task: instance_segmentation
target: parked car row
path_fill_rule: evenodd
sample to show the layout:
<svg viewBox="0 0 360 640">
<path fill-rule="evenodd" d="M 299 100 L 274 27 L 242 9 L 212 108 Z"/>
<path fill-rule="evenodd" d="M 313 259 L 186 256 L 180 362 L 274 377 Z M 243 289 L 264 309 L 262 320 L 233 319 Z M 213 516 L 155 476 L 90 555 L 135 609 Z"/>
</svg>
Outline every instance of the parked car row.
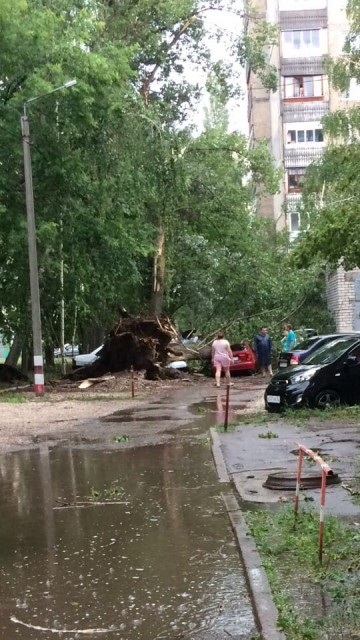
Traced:
<svg viewBox="0 0 360 640">
<path fill-rule="evenodd" d="M 65 357 L 70 357 L 77 356 L 79 353 L 79 346 L 77 345 L 73 345 L 69 343 L 68 343 L 64 345 L 64 353 Z M 62 349 L 58 348 L 54 350 L 54 358 L 61 357 L 61 350 Z"/>
<path fill-rule="evenodd" d="M 306 350 L 298 347 L 300 363 L 294 361 L 292 352 L 288 366 L 281 368 L 271 379 L 265 393 L 265 405 L 267 410 L 271 412 L 287 408 L 306 406 L 314 408 L 326 408 L 340 405 L 341 403 L 350 404 L 360 403 L 360 334 L 333 334 L 329 336 L 318 336 L 317 344 L 311 343 Z M 302 351 L 308 351 L 306 357 L 302 358 Z"/>
</svg>

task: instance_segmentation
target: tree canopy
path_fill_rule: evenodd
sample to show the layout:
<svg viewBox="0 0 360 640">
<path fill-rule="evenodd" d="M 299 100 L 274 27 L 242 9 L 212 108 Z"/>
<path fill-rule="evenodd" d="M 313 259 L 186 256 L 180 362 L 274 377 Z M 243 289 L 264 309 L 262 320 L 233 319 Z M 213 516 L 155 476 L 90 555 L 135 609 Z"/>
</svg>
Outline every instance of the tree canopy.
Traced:
<svg viewBox="0 0 360 640">
<path fill-rule="evenodd" d="M 203 18 L 209 11 L 226 10 L 240 14 L 237 1 L 225 0 L 14 0 L 11 4 L 0 1 L 0 243 L 0 310 L 2 331 L 20 335 L 25 343 L 30 341 L 29 288 L 23 166 L 20 121 L 24 103 L 35 95 L 44 97 L 27 105 L 30 124 L 43 331 L 46 343 L 59 343 L 60 298 L 65 300 L 67 337 L 75 336 L 85 344 L 99 340 L 95 331 L 112 324 L 118 305 L 137 313 L 151 309 L 171 313 L 182 323 L 211 328 L 234 317 L 257 317 L 265 310 L 278 309 L 279 317 L 295 308 L 314 278 L 299 272 L 295 277 L 287 263 L 287 241 L 273 232 L 272 225 L 253 217 L 253 182 L 265 192 L 275 193 L 280 175 L 275 171 L 267 144 L 261 141 L 250 150 L 243 135 L 227 132 L 225 103 L 232 80 L 228 66 L 217 63 L 209 74 L 212 101 L 204 132 L 196 135 L 186 121 L 199 99 L 199 87 L 188 80 L 187 71 L 190 62 L 210 71 L 212 66 Z M 260 55 L 273 35 L 260 23 L 250 46 L 240 33 L 232 50 L 241 62 L 250 56 L 272 77 Z M 78 81 L 74 88 L 44 95 L 73 77 Z M 62 265 L 64 269 L 64 289 L 59 285 Z"/>
</svg>

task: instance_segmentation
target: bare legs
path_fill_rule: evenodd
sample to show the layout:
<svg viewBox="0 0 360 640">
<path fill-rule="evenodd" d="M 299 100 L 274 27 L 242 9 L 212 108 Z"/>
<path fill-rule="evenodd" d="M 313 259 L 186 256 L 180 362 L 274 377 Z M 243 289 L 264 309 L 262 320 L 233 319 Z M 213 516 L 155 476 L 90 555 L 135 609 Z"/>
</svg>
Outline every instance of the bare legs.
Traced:
<svg viewBox="0 0 360 640">
<path fill-rule="evenodd" d="M 221 371 L 224 370 L 225 380 L 226 378 L 226 384 L 231 384 L 231 380 L 230 371 L 229 367 L 224 367 L 223 368 L 221 364 L 216 364 L 216 369 L 215 376 L 216 386 L 220 388 Z"/>
<path fill-rule="evenodd" d="M 222 368 L 221 364 L 216 364 L 216 369 L 215 376 L 216 386 L 219 387 L 220 387 L 221 372 Z"/>
</svg>

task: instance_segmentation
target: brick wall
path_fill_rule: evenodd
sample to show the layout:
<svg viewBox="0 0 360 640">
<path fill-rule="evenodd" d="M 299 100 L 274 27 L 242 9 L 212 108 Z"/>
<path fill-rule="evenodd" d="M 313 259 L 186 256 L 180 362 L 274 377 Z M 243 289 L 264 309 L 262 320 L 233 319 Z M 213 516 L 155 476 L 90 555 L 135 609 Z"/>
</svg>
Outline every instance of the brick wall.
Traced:
<svg viewBox="0 0 360 640">
<path fill-rule="evenodd" d="M 354 280 L 360 277 L 360 270 L 358 269 L 347 272 L 341 268 L 336 271 L 329 273 L 326 279 L 326 294 L 328 307 L 334 318 L 336 325 L 336 330 L 340 332 L 355 331 L 354 320 L 354 312 L 355 290 Z"/>
</svg>

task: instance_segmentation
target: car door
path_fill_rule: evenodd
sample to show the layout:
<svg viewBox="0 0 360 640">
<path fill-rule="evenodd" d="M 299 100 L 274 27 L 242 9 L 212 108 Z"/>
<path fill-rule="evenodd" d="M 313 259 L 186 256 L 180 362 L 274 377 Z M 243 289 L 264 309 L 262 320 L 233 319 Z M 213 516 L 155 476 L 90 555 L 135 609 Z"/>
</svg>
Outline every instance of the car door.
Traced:
<svg viewBox="0 0 360 640">
<path fill-rule="evenodd" d="M 345 382 L 345 390 L 349 403 L 360 403 L 360 345 L 358 345 L 348 353 L 344 365 L 344 373 L 343 382 Z"/>
</svg>

